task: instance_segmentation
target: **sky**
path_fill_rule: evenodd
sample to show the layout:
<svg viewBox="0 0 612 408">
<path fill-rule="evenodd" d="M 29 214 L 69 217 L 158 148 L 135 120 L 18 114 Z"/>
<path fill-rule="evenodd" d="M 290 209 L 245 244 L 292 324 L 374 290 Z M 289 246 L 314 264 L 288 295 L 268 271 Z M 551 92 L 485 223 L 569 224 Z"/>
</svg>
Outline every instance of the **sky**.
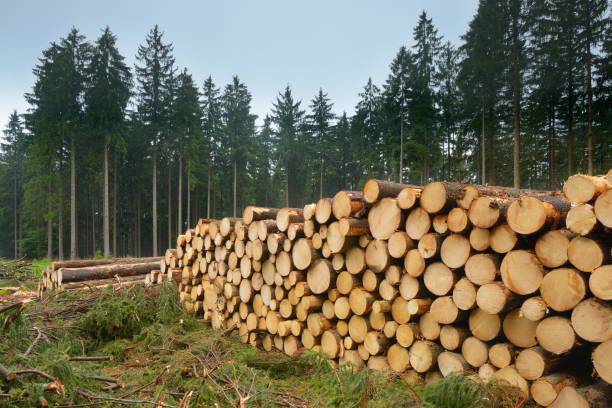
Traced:
<svg viewBox="0 0 612 408">
<path fill-rule="evenodd" d="M 78 0 L 0 0 L 0 128 L 4 129 L 13 110 L 23 113 L 28 107 L 23 95 L 31 90 L 35 80 L 32 71 L 42 53 L 49 43 L 67 35 L 73 25 L 93 43 L 107 24 L 118 39 L 118 47 L 132 68 L 138 46 L 156 23 L 164 33 L 165 41 L 173 43 L 176 63 L 181 70 L 185 66 L 199 86 L 210 74 L 218 87 L 223 87 L 236 74 L 246 84 L 253 97 L 252 111 L 259 116 L 258 124 L 269 111 L 279 92 L 290 84 L 296 100 L 301 100 L 304 110 L 321 87 L 334 104 L 334 112 L 352 114 L 362 88 L 370 76 L 378 86 L 387 78 L 391 62 L 401 45 L 413 46 L 412 31 L 421 12 L 425 10 L 444 39 L 458 46 L 476 10 L 478 0 L 326 0 L 293 1 L 289 0 L 161 1 L 110 0 L 100 1 Z"/>
</svg>

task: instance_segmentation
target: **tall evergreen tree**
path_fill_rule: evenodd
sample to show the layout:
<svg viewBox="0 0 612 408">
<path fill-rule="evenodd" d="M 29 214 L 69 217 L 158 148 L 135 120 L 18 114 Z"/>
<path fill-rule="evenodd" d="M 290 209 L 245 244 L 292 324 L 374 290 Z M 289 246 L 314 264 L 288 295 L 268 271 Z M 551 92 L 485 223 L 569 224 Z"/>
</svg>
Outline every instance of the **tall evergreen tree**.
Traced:
<svg viewBox="0 0 612 408">
<path fill-rule="evenodd" d="M 334 118 L 332 111 L 333 105 L 327 95 L 321 88 L 318 93 L 312 101 L 309 107 L 311 112 L 307 117 L 308 128 L 312 141 L 311 146 L 318 160 L 319 186 L 319 198 L 324 198 L 324 184 L 326 163 L 331 166 L 329 162 L 334 159 L 330 156 L 335 152 L 335 147 L 332 140 L 332 122 Z"/>
<path fill-rule="evenodd" d="M 136 72 L 138 86 L 138 109 L 146 131 L 149 136 L 152 165 L 152 195 L 153 255 L 157 257 L 158 249 L 157 191 L 157 161 L 161 151 L 163 142 L 168 136 L 168 124 L 172 95 L 171 89 L 173 78 L 175 72 L 173 52 L 173 45 L 164 43 L 163 34 L 157 25 L 146 35 L 145 44 L 138 46 Z"/>
<path fill-rule="evenodd" d="M 131 73 L 116 45 L 116 37 L 107 26 L 96 42 L 92 52 L 91 59 L 86 71 L 87 77 L 87 88 L 85 93 L 86 117 L 89 131 L 95 136 L 97 140 L 102 139 L 104 192 L 103 197 L 103 227 L 104 257 L 110 256 L 110 220 L 109 197 L 109 166 L 108 153 L 111 146 L 116 150 L 122 148 L 125 131 L 126 108 L 130 97 L 131 79 Z M 113 234 L 116 239 L 116 223 Z M 116 256 L 116 247 L 113 252 Z"/>
<path fill-rule="evenodd" d="M 201 157 L 206 157 L 206 182 L 207 194 L 206 217 L 211 218 L 211 180 L 215 163 L 218 162 L 218 144 L 221 137 L 222 125 L 222 108 L 219 95 L 220 91 L 215 85 L 210 75 L 204 82 L 201 105 L 203 118 L 202 127 L 202 139 L 200 144 L 202 153 Z"/>
<path fill-rule="evenodd" d="M 279 94 L 276 100 L 273 104 L 272 115 L 272 120 L 276 127 L 274 136 L 275 148 L 277 155 L 278 165 L 283 168 L 285 174 L 284 177 L 285 206 L 289 207 L 291 202 L 295 207 L 300 204 L 297 200 L 295 196 L 299 187 L 295 181 L 299 167 L 300 157 L 302 153 L 300 144 L 302 127 L 304 118 L 304 111 L 300 109 L 301 101 L 294 102 L 291 88 L 287 85 L 284 92 Z"/>
<path fill-rule="evenodd" d="M 357 139 L 352 146 L 355 152 L 355 157 L 361 157 L 358 167 L 354 176 L 361 183 L 365 182 L 365 178 L 374 177 L 385 177 L 384 170 L 384 154 L 382 97 L 380 89 L 373 83 L 371 78 L 369 78 L 361 93 L 359 93 L 360 100 L 358 102 L 355 109 L 355 114 L 352 121 L 352 131 Z"/>
</svg>

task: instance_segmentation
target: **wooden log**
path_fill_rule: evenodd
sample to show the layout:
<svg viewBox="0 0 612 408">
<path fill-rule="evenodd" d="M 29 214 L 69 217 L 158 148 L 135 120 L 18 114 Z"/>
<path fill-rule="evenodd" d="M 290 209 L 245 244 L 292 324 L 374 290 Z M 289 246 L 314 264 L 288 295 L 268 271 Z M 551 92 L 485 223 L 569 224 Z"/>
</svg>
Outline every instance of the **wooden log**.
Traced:
<svg viewBox="0 0 612 408">
<path fill-rule="evenodd" d="M 443 377 L 446 377 L 450 375 L 461 375 L 467 373 L 469 369 L 469 365 L 463 357 L 463 356 L 457 353 L 453 353 L 448 351 L 443 351 L 445 352 L 440 353 L 437 360 L 438 367 Z"/>
<path fill-rule="evenodd" d="M 324 224 L 330 220 L 332 216 L 332 200 L 329 198 L 322 198 L 316 202 L 315 214 L 314 219 L 320 224 Z"/>
<path fill-rule="evenodd" d="M 564 264 L 568 261 L 567 252 L 570 243 L 570 239 L 574 238 L 575 234 L 568 230 L 562 229 L 550 231 L 542 235 L 537 241 L 535 247 L 536 254 L 541 263 L 545 266 L 551 268 L 556 268 Z"/>
<path fill-rule="evenodd" d="M 478 368 L 478 376 L 485 384 L 490 382 L 493 377 L 494 374 L 497 370 L 491 364 L 487 363 Z"/>
<path fill-rule="evenodd" d="M 586 295 L 586 286 L 584 280 L 579 272 L 574 269 L 568 268 L 560 268 L 551 271 L 546 274 L 543 279 L 540 288 L 541 295 L 545 302 L 555 311 L 562 312 L 573 309 Z"/>
<path fill-rule="evenodd" d="M 441 345 L 447 350 L 452 351 L 459 349 L 466 338 L 470 336 L 469 331 L 463 327 L 448 325 L 446 325 L 441 328 L 439 337 Z"/>
<path fill-rule="evenodd" d="M 328 233 L 326 241 L 329 247 L 330 252 L 334 254 L 338 253 L 342 253 L 353 247 L 357 244 L 356 237 L 348 236 L 342 233 L 341 228 L 339 222 L 332 222 L 328 228 Z"/>
<path fill-rule="evenodd" d="M 358 282 L 356 277 L 347 271 L 343 271 L 338 274 L 336 281 L 336 287 L 340 293 L 345 295 L 350 293 L 352 289 L 358 287 Z"/>
<path fill-rule="evenodd" d="M 505 316 L 502 327 L 504 334 L 509 341 L 517 347 L 526 348 L 535 346 L 537 344 L 536 335 L 536 330 L 538 322 L 531 321 L 525 318 L 520 315 L 520 310 L 516 309 Z"/>
<path fill-rule="evenodd" d="M 399 265 L 391 265 L 384 271 L 385 273 L 385 280 L 391 285 L 395 285 L 399 283 L 402 275 L 404 273 L 402 269 Z"/>
<path fill-rule="evenodd" d="M 303 209 L 297 208 L 283 208 L 278 211 L 276 218 L 276 223 L 279 231 L 283 232 L 287 231 L 290 224 L 295 223 L 303 223 L 304 221 Z"/>
<path fill-rule="evenodd" d="M 424 283 L 427 289 L 432 293 L 438 296 L 443 296 L 449 293 L 457 280 L 457 275 L 442 262 L 436 262 L 427 266 L 424 275 Z"/>
<path fill-rule="evenodd" d="M 330 358 L 335 358 L 341 355 L 344 349 L 343 343 L 341 337 L 336 330 L 326 330 L 321 336 L 321 352 L 325 354 Z"/>
<path fill-rule="evenodd" d="M 287 231 L 287 237 L 292 241 L 305 236 L 304 229 L 304 223 L 291 223 L 288 228 Z"/>
<path fill-rule="evenodd" d="M 569 211 L 566 218 L 566 225 L 568 229 L 575 233 L 583 236 L 591 233 L 595 231 L 597 224 L 597 219 L 592 205 L 588 204 L 579 204 L 572 207 Z"/>
<path fill-rule="evenodd" d="M 243 220 L 246 225 L 250 225 L 253 221 L 257 221 L 267 219 L 275 219 L 278 213 L 279 209 L 273 208 L 258 207 L 252 206 L 248 206 L 244 208 L 243 215 Z"/>
<path fill-rule="evenodd" d="M 395 334 L 395 338 L 398 344 L 403 347 L 407 348 L 411 346 L 416 339 L 421 337 L 421 333 L 418 324 L 412 323 L 406 324 L 401 324 L 396 327 Z"/>
<path fill-rule="evenodd" d="M 559 392 L 566 386 L 576 386 L 576 379 L 569 374 L 563 373 L 556 373 L 551 375 L 539 378 L 532 383 L 530 389 L 530 394 L 534 401 L 540 405 L 547 407 L 554 402 L 557 397 Z"/>
<path fill-rule="evenodd" d="M 480 228 L 473 228 L 470 232 L 470 236 L 469 238 L 471 246 L 477 251 L 486 251 L 489 247 L 489 238 L 490 232 L 488 229 Z"/>
<path fill-rule="evenodd" d="M 318 252 L 313 246 L 311 239 L 301 238 L 294 243 L 292 250 L 292 259 L 295 266 L 298 270 L 305 270 L 312 264 L 314 260 L 318 259 L 320 256 Z"/>
<path fill-rule="evenodd" d="M 369 269 L 373 270 L 375 273 L 379 273 L 385 270 L 389 265 L 390 259 L 387 247 L 387 241 L 376 239 L 370 242 L 367 247 L 365 253 L 365 260 L 367 265 Z"/>
<path fill-rule="evenodd" d="M 536 256 L 531 252 L 523 250 L 514 250 L 507 253 L 502 261 L 500 269 L 503 282 L 511 291 L 520 295 L 527 295 L 533 293 L 538 290 L 542 282 L 544 270 L 542 265 Z"/>
<path fill-rule="evenodd" d="M 357 343 L 363 343 L 367 334 L 371 329 L 371 327 L 368 320 L 367 320 L 361 316 L 353 315 L 350 319 L 348 325 L 348 332 L 351 338 Z"/>
<path fill-rule="evenodd" d="M 468 322 L 470 331 L 473 336 L 483 341 L 490 341 L 497 337 L 500 331 L 501 325 L 501 320 L 499 314 L 490 314 L 478 308 L 473 311 L 470 314 Z"/>
<path fill-rule="evenodd" d="M 422 192 L 422 188 L 412 187 L 405 187 L 399 192 L 397 196 L 398 204 L 401 209 L 405 210 L 412 209 L 416 204 Z"/>
<path fill-rule="evenodd" d="M 542 348 L 537 346 L 522 350 L 517 354 L 515 367 L 520 375 L 527 380 L 532 381 L 537 379 L 548 373 L 553 369 L 558 366 L 559 359 L 553 358 L 552 355 Z"/>
<path fill-rule="evenodd" d="M 497 226 L 492 229 L 489 235 L 489 245 L 492 250 L 498 253 L 506 253 L 515 248 L 518 242 L 518 238 L 515 232 L 506 224 L 502 224 Z"/>
<path fill-rule="evenodd" d="M 609 384 L 612 384 L 612 340 L 608 340 L 598 345 L 594 350 L 592 355 L 593 365 L 595 370 L 599 377 Z"/>
<path fill-rule="evenodd" d="M 573 204 L 583 204 L 591 201 L 611 188 L 611 187 L 606 178 L 602 176 L 590 176 L 581 174 L 577 174 L 569 177 L 563 185 L 563 193 L 566 199 Z"/>
<path fill-rule="evenodd" d="M 314 294 L 320 294 L 329 289 L 333 278 L 336 276 L 331 265 L 331 262 L 326 259 L 317 259 L 308 270 L 307 277 L 308 285 Z"/>
<path fill-rule="evenodd" d="M 460 233 L 465 233 L 470 229 L 471 225 L 467 212 L 467 211 L 461 208 L 452 208 L 448 214 L 446 222 L 448 228 L 451 232 Z"/>
<path fill-rule="evenodd" d="M 612 338 L 612 306 L 595 298 L 589 298 L 579 303 L 573 310 L 571 316 L 571 322 L 575 332 L 582 338 L 591 342 L 604 342 Z"/>
<path fill-rule="evenodd" d="M 369 292 L 359 288 L 355 288 L 350 291 L 349 302 L 350 308 L 353 313 L 357 315 L 363 315 L 370 312 L 372 309 L 372 305 L 375 299 L 375 297 Z"/>
<path fill-rule="evenodd" d="M 536 322 L 544 318 L 548 312 L 548 306 L 542 297 L 538 296 L 534 296 L 526 299 L 521 306 L 520 312 L 522 316 L 529 320 Z"/>
<path fill-rule="evenodd" d="M 520 304 L 520 299 L 515 296 L 511 291 L 507 289 L 503 283 L 499 282 L 492 282 L 481 286 L 477 291 L 476 302 L 479 308 L 488 313 L 497 314 Z"/>
<path fill-rule="evenodd" d="M 461 353 L 466 361 L 473 367 L 477 368 L 485 364 L 488 360 L 488 347 L 486 343 L 475 337 L 468 337 L 463 343 L 461 349 Z"/>
<path fill-rule="evenodd" d="M 393 198 L 384 198 L 377 202 L 370 210 L 368 214 L 368 222 L 372 236 L 376 239 L 383 240 L 387 240 L 394 232 L 400 228 L 403 220 L 402 212 L 397 203 L 397 200 Z"/>
<path fill-rule="evenodd" d="M 427 233 L 420 239 L 417 246 L 419 252 L 424 259 L 429 259 L 437 256 L 440 252 L 443 238 L 440 234 L 434 233 Z"/>
<path fill-rule="evenodd" d="M 371 331 L 366 334 L 364 341 L 364 345 L 366 349 L 372 356 L 380 354 L 387 349 L 390 342 L 388 338 L 386 338 L 382 332 L 376 331 Z"/>
<path fill-rule="evenodd" d="M 545 350 L 554 354 L 558 355 L 566 353 L 576 346 L 576 336 L 570 320 L 560 316 L 551 316 L 539 322 L 536 329 L 536 337 L 540 346 Z"/>
<path fill-rule="evenodd" d="M 390 370 L 386 357 L 382 356 L 372 356 L 368 358 L 367 369 L 372 370 L 384 372 Z"/>
<path fill-rule="evenodd" d="M 597 220 L 604 226 L 608 228 L 612 228 L 612 188 L 599 196 L 596 200 L 594 206 L 594 210 Z"/>
<path fill-rule="evenodd" d="M 413 316 L 420 315 L 424 314 L 429 312 L 430 307 L 432 303 L 432 299 L 424 299 L 412 299 L 408 301 L 407 306 L 408 313 Z"/>
<path fill-rule="evenodd" d="M 432 225 L 435 232 L 442 235 L 446 234 L 448 231 L 447 219 L 447 215 L 445 214 L 441 214 L 434 216 L 434 217 L 432 221 Z"/>
<path fill-rule="evenodd" d="M 338 220 L 339 225 L 339 229 L 341 234 L 347 237 L 360 237 L 364 235 L 369 233 L 369 225 L 367 219 L 349 218 L 345 217 Z"/>
<path fill-rule="evenodd" d="M 429 340 L 434 341 L 438 339 L 440 335 L 441 328 L 439 324 L 433 317 L 430 312 L 428 312 L 421 315 L 419 321 L 419 329 L 421 334 L 425 339 Z"/>
<path fill-rule="evenodd" d="M 469 208 L 468 215 L 470 222 L 475 226 L 481 228 L 490 228 L 498 224 L 506 215 L 508 209 L 511 204 L 512 200 L 508 198 L 482 196 L 474 200 Z"/>
<path fill-rule="evenodd" d="M 364 184 L 363 193 L 366 202 L 370 203 L 374 203 L 386 197 L 397 197 L 404 188 L 409 187 L 417 190 L 421 190 L 420 187 L 386 181 L 382 180 L 370 179 Z"/>
<path fill-rule="evenodd" d="M 596 240 L 580 236 L 575 236 L 570 242 L 567 252 L 568 259 L 572 265 L 582 272 L 591 272 L 606 262 L 609 257 L 609 243 Z"/>
<path fill-rule="evenodd" d="M 143 263 L 117 264 L 95 266 L 79 268 L 60 268 L 57 272 L 57 284 L 61 285 L 65 283 L 88 280 L 112 278 L 114 276 L 130 276 L 149 273 L 151 271 L 157 269 L 161 258 L 158 258 L 156 261 Z"/>
<path fill-rule="evenodd" d="M 391 236 L 388 241 L 388 250 L 390 255 L 395 258 L 403 258 L 410 249 L 414 249 L 416 246 L 414 242 L 408 235 L 405 231 L 395 231 Z"/>
<path fill-rule="evenodd" d="M 551 226 L 551 229 L 555 229 L 557 225 L 561 225 L 571 207 L 571 204 L 559 197 L 537 197 L 526 196 L 513 201 L 509 207 L 506 215 L 507 221 L 511 228 L 516 232 L 520 234 L 530 234 L 538 232 L 545 226 Z"/>
<path fill-rule="evenodd" d="M 462 235 L 458 234 L 452 234 L 445 238 L 441 245 L 440 254 L 442 261 L 451 269 L 459 268 L 464 266 L 470 256 L 471 248 L 469 240 Z"/>
<path fill-rule="evenodd" d="M 477 285 L 484 285 L 493 282 L 500 273 L 499 269 L 500 265 L 500 261 L 498 256 L 490 253 L 483 253 L 481 254 L 475 254 L 469 257 L 464 268 L 466 277 L 473 283 Z"/>
<path fill-rule="evenodd" d="M 380 279 L 380 276 L 369 269 L 366 269 L 362 275 L 362 287 L 366 290 L 370 292 L 375 291 L 378 287 Z"/>
<path fill-rule="evenodd" d="M 452 293 L 453 301 L 457 306 L 461 310 L 469 310 L 473 309 L 476 305 L 476 301 L 477 291 L 476 287 L 466 278 L 461 278 L 455 285 Z"/>
<path fill-rule="evenodd" d="M 411 276 L 407 274 L 404 274 L 401 279 L 399 285 L 399 292 L 402 297 L 406 300 L 410 300 L 416 298 L 416 297 L 425 295 L 424 287 L 418 279 Z"/>
<path fill-rule="evenodd" d="M 593 295 L 602 300 L 612 300 L 612 265 L 605 265 L 597 268 L 590 274 L 589 281 L 589 288 Z"/>
<path fill-rule="evenodd" d="M 398 344 L 392 344 L 389 348 L 387 352 L 387 360 L 390 367 L 393 371 L 398 372 L 403 372 L 409 368 L 410 368 L 410 354 L 408 350 L 404 347 Z"/>
<path fill-rule="evenodd" d="M 145 258 L 118 258 L 104 259 L 76 260 L 56 261 L 51 264 L 51 270 L 57 270 L 63 268 L 84 268 L 115 264 L 129 264 L 152 263 L 157 262 L 158 267 L 160 261 L 164 258 L 160 257 L 147 257 Z M 176 250 L 169 250 L 172 254 L 176 254 Z M 170 259 L 168 259 L 168 264 L 170 263 Z"/>
<path fill-rule="evenodd" d="M 435 181 L 428 184 L 423 188 L 420 199 L 420 206 L 426 211 L 431 214 L 436 214 L 442 212 L 447 212 L 456 205 L 457 200 L 463 198 L 463 194 L 462 185 L 456 183 L 440 182 Z"/>
<path fill-rule="evenodd" d="M 433 369 L 437 364 L 438 355 L 442 352 L 442 348 L 436 343 L 429 341 L 424 341 L 418 340 L 410 347 L 410 364 L 418 373 L 424 373 Z"/>
<path fill-rule="evenodd" d="M 347 271 L 352 274 L 356 275 L 360 273 L 365 270 L 366 266 L 366 261 L 365 252 L 362 248 L 358 247 L 352 247 L 346 252 L 345 257 L 345 263 Z"/>
<path fill-rule="evenodd" d="M 577 392 L 575 388 L 571 386 L 564 386 L 558 394 L 556 398 L 553 403 L 548 406 L 551 408 L 589 408 L 589 404 L 583 396 Z"/>
<path fill-rule="evenodd" d="M 409 275 L 413 277 L 419 277 L 424 273 L 425 269 L 425 260 L 420 253 L 418 249 L 415 248 L 408 251 L 404 258 L 404 268 Z"/>
<path fill-rule="evenodd" d="M 230 235 L 230 234 L 234 229 L 235 222 L 239 220 L 238 218 L 233 218 L 225 217 L 220 221 L 219 232 L 222 237 L 226 237 Z"/>
<path fill-rule="evenodd" d="M 453 301 L 452 296 L 442 296 L 436 298 L 432 303 L 430 307 L 430 312 L 432 316 L 438 323 L 443 324 L 450 324 L 456 322 L 460 317 L 460 312 L 458 308 Z"/>
<path fill-rule="evenodd" d="M 500 369 L 510 366 L 513 362 L 515 353 L 514 346 L 510 343 L 495 343 L 489 350 L 489 362 L 494 366 Z"/>
<path fill-rule="evenodd" d="M 332 212 L 335 218 L 339 220 L 342 218 L 349 217 L 359 218 L 364 216 L 369 206 L 365 200 L 363 192 L 359 191 L 347 191 L 341 190 L 332 198 Z"/>
<path fill-rule="evenodd" d="M 509 366 L 501 369 L 497 371 L 493 374 L 493 379 L 505 381 L 512 386 L 516 387 L 522 391 L 526 398 L 530 397 L 529 396 L 529 384 L 516 370 L 513 366 Z"/>
<path fill-rule="evenodd" d="M 420 240 L 429 230 L 431 226 L 431 222 L 430 215 L 422 208 L 418 207 L 411 210 L 406 220 L 405 225 L 405 230 L 409 237 L 414 240 Z"/>
</svg>

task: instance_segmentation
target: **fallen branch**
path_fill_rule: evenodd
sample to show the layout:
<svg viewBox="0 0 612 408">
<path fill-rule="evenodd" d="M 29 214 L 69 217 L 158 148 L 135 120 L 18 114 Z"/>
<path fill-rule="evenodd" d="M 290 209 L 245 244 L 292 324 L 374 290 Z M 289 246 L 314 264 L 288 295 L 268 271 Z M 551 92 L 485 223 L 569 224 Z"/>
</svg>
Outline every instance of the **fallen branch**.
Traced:
<svg viewBox="0 0 612 408">
<path fill-rule="evenodd" d="M 6 311 L 10 310 L 14 308 L 21 307 L 23 304 L 23 302 L 19 302 L 0 308 L 0 313 L 2 313 Z"/>
<path fill-rule="evenodd" d="M 10 381 L 15 378 L 16 374 L 13 372 L 12 372 L 5 367 L 1 364 L 0 365 L 0 374 L 5 377 L 6 381 Z"/>
<path fill-rule="evenodd" d="M 8 398 L 12 398 L 15 396 L 12 394 L 0 393 L 0 397 Z"/>
<path fill-rule="evenodd" d="M 110 383 L 114 383 L 116 384 L 120 382 L 117 379 L 105 377 L 97 376 L 90 376 L 89 378 L 94 380 L 104 382 Z"/>
<path fill-rule="evenodd" d="M 54 377 L 42 371 L 33 369 L 27 369 L 25 370 L 14 371 L 13 373 L 14 375 L 31 374 L 40 376 L 45 378 L 51 381 L 55 381 L 58 380 Z"/>
<path fill-rule="evenodd" d="M 111 356 L 87 356 L 71 357 L 70 356 L 69 361 L 108 361 L 113 359 L 113 358 L 112 354 Z"/>
<path fill-rule="evenodd" d="M 46 337 L 41 331 L 40 329 L 34 326 L 33 328 L 38 332 L 37 336 L 22 355 L 21 358 L 26 358 L 41 338 Z"/>
</svg>

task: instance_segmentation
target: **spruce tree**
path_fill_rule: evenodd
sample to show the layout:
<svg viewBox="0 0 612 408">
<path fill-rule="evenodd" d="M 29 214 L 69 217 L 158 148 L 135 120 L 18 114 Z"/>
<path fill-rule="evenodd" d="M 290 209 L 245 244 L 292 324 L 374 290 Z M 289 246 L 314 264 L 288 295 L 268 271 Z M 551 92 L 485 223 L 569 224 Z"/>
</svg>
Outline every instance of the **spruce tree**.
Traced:
<svg viewBox="0 0 612 408">
<path fill-rule="evenodd" d="M 336 150 L 332 139 L 332 121 L 335 119 L 332 110 L 333 105 L 327 95 L 321 88 L 318 93 L 312 101 L 309 107 L 311 112 L 307 117 L 308 128 L 312 141 L 310 145 L 318 161 L 319 185 L 319 198 L 324 198 L 324 184 L 326 165 L 333 167 L 332 156 Z"/>
<path fill-rule="evenodd" d="M 85 94 L 86 116 L 88 129 L 98 140 L 102 139 L 104 192 L 103 199 L 103 228 L 104 256 L 108 257 L 111 253 L 110 246 L 109 175 L 109 163 L 108 156 L 109 148 L 122 149 L 123 139 L 126 129 L 125 124 L 127 104 L 130 98 L 131 78 L 131 73 L 116 45 L 116 37 L 107 26 L 93 48 L 91 59 L 86 71 L 87 77 L 87 86 Z M 113 234 L 116 242 L 116 221 Z M 116 257 L 116 243 L 113 253 Z"/>
<path fill-rule="evenodd" d="M 169 43 L 164 43 L 163 34 L 156 24 L 153 29 L 147 34 L 144 45 L 140 45 L 136 57 L 137 63 L 135 68 L 138 86 L 138 93 L 137 97 L 139 114 L 150 142 L 150 152 L 152 160 L 152 214 L 153 256 L 157 256 L 158 250 L 157 190 L 157 161 L 162 149 L 164 141 L 168 138 L 168 124 L 172 99 L 172 83 L 175 71 L 173 53 L 173 45 Z"/>
<path fill-rule="evenodd" d="M 206 177 L 207 198 L 206 215 L 207 219 L 211 217 L 211 182 L 215 182 L 211 173 L 215 173 L 215 164 L 219 161 L 217 148 L 219 140 L 221 139 L 222 125 L 222 108 L 219 95 L 220 91 L 215 85 L 210 75 L 204 82 L 201 102 L 202 114 L 202 138 L 200 144 L 201 157 L 205 157 Z"/>
</svg>

